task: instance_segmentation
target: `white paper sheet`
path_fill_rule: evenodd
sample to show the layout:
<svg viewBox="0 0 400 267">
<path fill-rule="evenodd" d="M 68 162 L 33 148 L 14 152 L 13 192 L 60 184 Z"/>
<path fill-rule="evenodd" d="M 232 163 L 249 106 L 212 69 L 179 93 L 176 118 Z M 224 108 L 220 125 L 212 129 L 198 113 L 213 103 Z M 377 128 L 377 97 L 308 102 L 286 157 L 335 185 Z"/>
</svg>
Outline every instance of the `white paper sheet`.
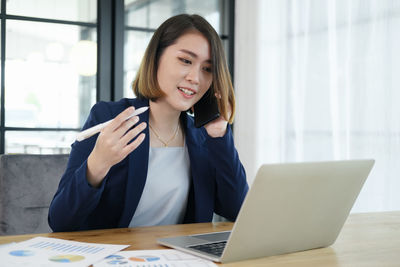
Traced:
<svg viewBox="0 0 400 267">
<path fill-rule="evenodd" d="M 217 266 L 211 261 L 206 260 L 172 249 L 166 249 L 162 250 L 143 250 L 125 251 L 121 251 L 109 256 L 102 261 L 95 264 L 93 267 L 110 267 L 114 266 L 125 267 L 212 267 Z"/>
<path fill-rule="evenodd" d="M 0 247 L 0 267 L 6 267 L 13 266 L 34 267 L 41 266 L 39 267 L 58 266 L 75 267 L 88 266 L 103 259 L 108 256 L 121 250 L 129 246 L 127 245 L 116 245 L 89 243 L 79 242 L 53 238 L 37 237 L 32 239 L 10 245 L 11 246 Z"/>
</svg>

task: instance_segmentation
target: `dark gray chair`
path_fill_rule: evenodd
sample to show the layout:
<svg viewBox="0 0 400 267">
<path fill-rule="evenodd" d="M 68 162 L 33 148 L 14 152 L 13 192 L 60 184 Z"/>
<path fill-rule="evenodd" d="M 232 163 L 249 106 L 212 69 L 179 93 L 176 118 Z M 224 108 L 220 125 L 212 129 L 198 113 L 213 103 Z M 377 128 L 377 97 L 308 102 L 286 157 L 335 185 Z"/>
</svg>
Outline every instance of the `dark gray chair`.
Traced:
<svg viewBox="0 0 400 267">
<path fill-rule="evenodd" d="M 19 155 L 0 155 L 0 235 L 9 235 L 33 233 L 44 233 L 51 232 L 47 220 L 49 206 L 58 186 L 61 177 L 65 169 L 69 155 L 34 155 L 23 154 Z"/>
</svg>

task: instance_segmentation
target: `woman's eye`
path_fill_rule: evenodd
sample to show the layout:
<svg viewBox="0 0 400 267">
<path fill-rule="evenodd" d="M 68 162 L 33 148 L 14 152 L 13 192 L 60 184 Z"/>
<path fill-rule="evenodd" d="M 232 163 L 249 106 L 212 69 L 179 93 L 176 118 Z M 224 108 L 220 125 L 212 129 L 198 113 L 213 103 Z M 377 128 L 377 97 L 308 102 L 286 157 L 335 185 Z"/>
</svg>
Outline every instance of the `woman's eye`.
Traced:
<svg viewBox="0 0 400 267">
<path fill-rule="evenodd" d="M 183 58 L 179 58 L 180 60 L 181 61 L 186 64 L 191 64 L 191 61 L 187 59 Z"/>
<path fill-rule="evenodd" d="M 212 72 L 212 68 L 210 67 L 204 67 L 203 70 L 205 70 L 207 72 L 211 73 Z"/>
</svg>

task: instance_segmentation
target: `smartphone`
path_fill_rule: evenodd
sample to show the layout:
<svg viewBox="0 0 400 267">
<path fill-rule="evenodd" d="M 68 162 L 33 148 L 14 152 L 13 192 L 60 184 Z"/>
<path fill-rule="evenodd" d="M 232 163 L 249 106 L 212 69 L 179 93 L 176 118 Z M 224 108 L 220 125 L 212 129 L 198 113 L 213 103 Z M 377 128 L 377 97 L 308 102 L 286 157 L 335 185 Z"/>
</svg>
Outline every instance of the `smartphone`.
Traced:
<svg viewBox="0 0 400 267">
<path fill-rule="evenodd" d="M 217 119 L 220 115 L 217 99 L 214 94 L 213 94 L 211 89 L 209 89 L 205 94 L 194 106 L 194 123 L 195 127 L 199 128 L 212 121 L 213 120 Z"/>
</svg>

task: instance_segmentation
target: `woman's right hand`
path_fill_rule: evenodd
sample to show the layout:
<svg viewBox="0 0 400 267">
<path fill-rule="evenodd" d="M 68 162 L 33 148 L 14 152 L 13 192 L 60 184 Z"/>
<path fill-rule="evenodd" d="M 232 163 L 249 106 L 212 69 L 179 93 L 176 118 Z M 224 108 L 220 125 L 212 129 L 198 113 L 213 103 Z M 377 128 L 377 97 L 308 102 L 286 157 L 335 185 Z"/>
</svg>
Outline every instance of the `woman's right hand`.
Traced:
<svg viewBox="0 0 400 267">
<path fill-rule="evenodd" d="M 141 144 L 145 138 L 145 134 L 141 133 L 147 126 L 145 122 L 143 122 L 131 129 L 131 127 L 138 123 L 139 117 L 135 116 L 126 121 L 126 118 L 136 110 L 132 107 L 129 107 L 122 112 L 108 125 L 101 131 L 96 141 L 95 146 L 89 156 L 87 162 L 87 181 L 94 187 L 98 187 L 101 183 L 111 167 L 121 161 Z M 138 137 L 133 142 L 129 143 L 134 137 Z"/>
</svg>

